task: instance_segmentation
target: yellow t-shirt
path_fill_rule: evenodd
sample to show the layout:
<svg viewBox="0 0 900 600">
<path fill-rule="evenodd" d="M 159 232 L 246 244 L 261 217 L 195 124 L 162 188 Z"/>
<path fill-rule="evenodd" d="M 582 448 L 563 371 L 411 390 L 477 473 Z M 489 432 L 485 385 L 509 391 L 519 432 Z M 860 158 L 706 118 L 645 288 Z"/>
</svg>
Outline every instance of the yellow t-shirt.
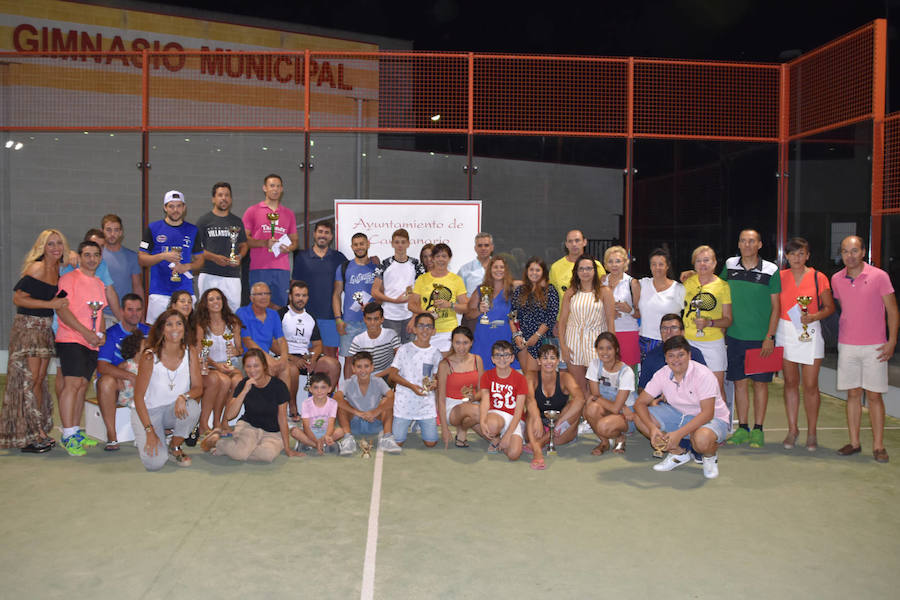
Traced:
<svg viewBox="0 0 900 600">
<path fill-rule="evenodd" d="M 565 290 L 569 287 L 575 263 L 569 261 L 566 256 L 564 256 L 553 263 L 549 272 L 549 281 L 557 290 L 560 300 L 562 300 Z M 595 260 L 599 275 L 601 278 L 606 275 L 606 271 L 600 262 Z"/>
<path fill-rule="evenodd" d="M 716 327 L 707 327 L 703 330 L 704 336 L 698 337 L 695 322 L 697 311 L 691 304 L 692 300 L 701 292 L 701 286 L 697 275 L 693 275 L 684 283 L 685 291 L 683 318 L 685 325 L 685 337 L 690 341 L 716 341 L 724 338 L 724 332 L 722 328 Z M 716 277 L 713 282 L 702 286 L 702 292 L 711 293 L 715 300 L 715 305 L 711 310 L 701 307 L 700 317 L 708 319 L 720 319 L 723 315 L 723 304 L 731 304 L 730 286 L 727 281 Z"/>
<path fill-rule="evenodd" d="M 436 278 L 428 271 L 416 279 L 413 292 L 421 297 L 421 305 L 424 310 L 437 313 L 438 317 L 435 324 L 435 331 L 439 333 L 452 331 L 458 324 L 457 313 L 452 309 L 435 309 L 432 300 L 432 294 L 435 282 L 450 289 L 452 295 L 451 300 L 455 303 L 460 296 L 465 296 L 467 291 L 463 279 L 454 273 L 450 272 L 442 277 Z"/>
</svg>

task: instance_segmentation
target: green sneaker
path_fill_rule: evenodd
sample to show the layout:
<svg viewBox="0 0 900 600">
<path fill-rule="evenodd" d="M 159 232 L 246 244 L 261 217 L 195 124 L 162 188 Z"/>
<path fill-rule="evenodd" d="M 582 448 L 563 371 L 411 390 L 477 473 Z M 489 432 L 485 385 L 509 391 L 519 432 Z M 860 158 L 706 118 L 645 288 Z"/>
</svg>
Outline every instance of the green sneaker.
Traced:
<svg viewBox="0 0 900 600">
<path fill-rule="evenodd" d="M 750 432 L 749 439 L 749 443 L 750 447 L 755 448 L 762 448 L 764 445 L 764 433 L 762 429 L 754 429 Z"/>
<path fill-rule="evenodd" d="M 79 429 L 73 437 L 75 437 L 83 447 L 94 447 L 99 443 L 95 440 L 84 435 L 84 430 Z"/>
<path fill-rule="evenodd" d="M 740 445 L 744 444 L 748 442 L 750 438 L 750 433 L 746 429 L 742 428 L 738 428 L 733 434 L 726 442 L 726 444 L 731 445 Z"/>
<path fill-rule="evenodd" d="M 82 456 L 86 455 L 86 452 L 75 434 L 69 437 L 62 440 L 62 447 L 72 456 Z"/>
</svg>

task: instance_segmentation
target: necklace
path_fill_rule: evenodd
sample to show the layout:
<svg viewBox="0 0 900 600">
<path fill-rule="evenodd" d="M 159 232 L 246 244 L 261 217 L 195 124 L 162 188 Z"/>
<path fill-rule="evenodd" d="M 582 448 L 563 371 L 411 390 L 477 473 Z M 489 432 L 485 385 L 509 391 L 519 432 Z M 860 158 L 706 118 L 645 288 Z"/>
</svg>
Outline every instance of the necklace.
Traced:
<svg viewBox="0 0 900 600">
<path fill-rule="evenodd" d="M 174 391 L 175 383 L 177 376 L 177 371 L 171 371 L 163 365 L 166 371 L 166 375 L 169 382 L 168 384 L 170 391 Z"/>
</svg>

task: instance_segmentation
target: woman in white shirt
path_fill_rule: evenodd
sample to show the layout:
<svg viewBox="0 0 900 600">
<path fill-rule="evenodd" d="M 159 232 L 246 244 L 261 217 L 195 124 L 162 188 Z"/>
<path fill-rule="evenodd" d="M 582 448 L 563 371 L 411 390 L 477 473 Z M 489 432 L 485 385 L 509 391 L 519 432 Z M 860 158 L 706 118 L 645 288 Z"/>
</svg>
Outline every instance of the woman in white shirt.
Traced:
<svg viewBox="0 0 900 600">
<path fill-rule="evenodd" d="M 612 246 L 604 252 L 604 265 L 608 273 L 603 279 L 603 284 L 607 286 L 612 290 L 615 301 L 615 331 L 621 350 L 621 361 L 630 366 L 636 366 L 641 360 L 638 340 L 639 324 L 638 320 L 641 316 L 639 308 L 640 294 L 640 285 L 627 272 L 630 260 L 627 252 L 622 246 Z"/>
<path fill-rule="evenodd" d="M 679 314 L 683 311 L 684 305 L 685 290 L 682 284 L 670 278 L 671 270 L 671 262 L 669 254 L 666 250 L 658 248 L 651 252 L 649 258 L 649 264 L 652 277 L 645 277 L 640 280 L 640 293 L 638 305 L 641 316 L 640 336 L 639 340 L 641 359 L 649 352 L 662 343 L 659 329 L 662 316 L 671 313 Z"/>
</svg>

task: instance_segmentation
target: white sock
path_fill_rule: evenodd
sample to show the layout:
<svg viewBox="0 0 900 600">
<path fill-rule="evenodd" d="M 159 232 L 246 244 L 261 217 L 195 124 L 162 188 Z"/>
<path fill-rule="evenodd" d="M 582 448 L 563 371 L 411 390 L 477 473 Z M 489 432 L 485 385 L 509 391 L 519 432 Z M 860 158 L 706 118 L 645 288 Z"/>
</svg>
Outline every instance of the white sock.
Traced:
<svg viewBox="0 0 900 600">
<path fill-rule="evenodd" d="M 70 437 L 78 432 L 79 428 L 77 427 L 70 427 L 66 428 L 63 428 L 63 437 L 66 438 Z"/>
</svg>

